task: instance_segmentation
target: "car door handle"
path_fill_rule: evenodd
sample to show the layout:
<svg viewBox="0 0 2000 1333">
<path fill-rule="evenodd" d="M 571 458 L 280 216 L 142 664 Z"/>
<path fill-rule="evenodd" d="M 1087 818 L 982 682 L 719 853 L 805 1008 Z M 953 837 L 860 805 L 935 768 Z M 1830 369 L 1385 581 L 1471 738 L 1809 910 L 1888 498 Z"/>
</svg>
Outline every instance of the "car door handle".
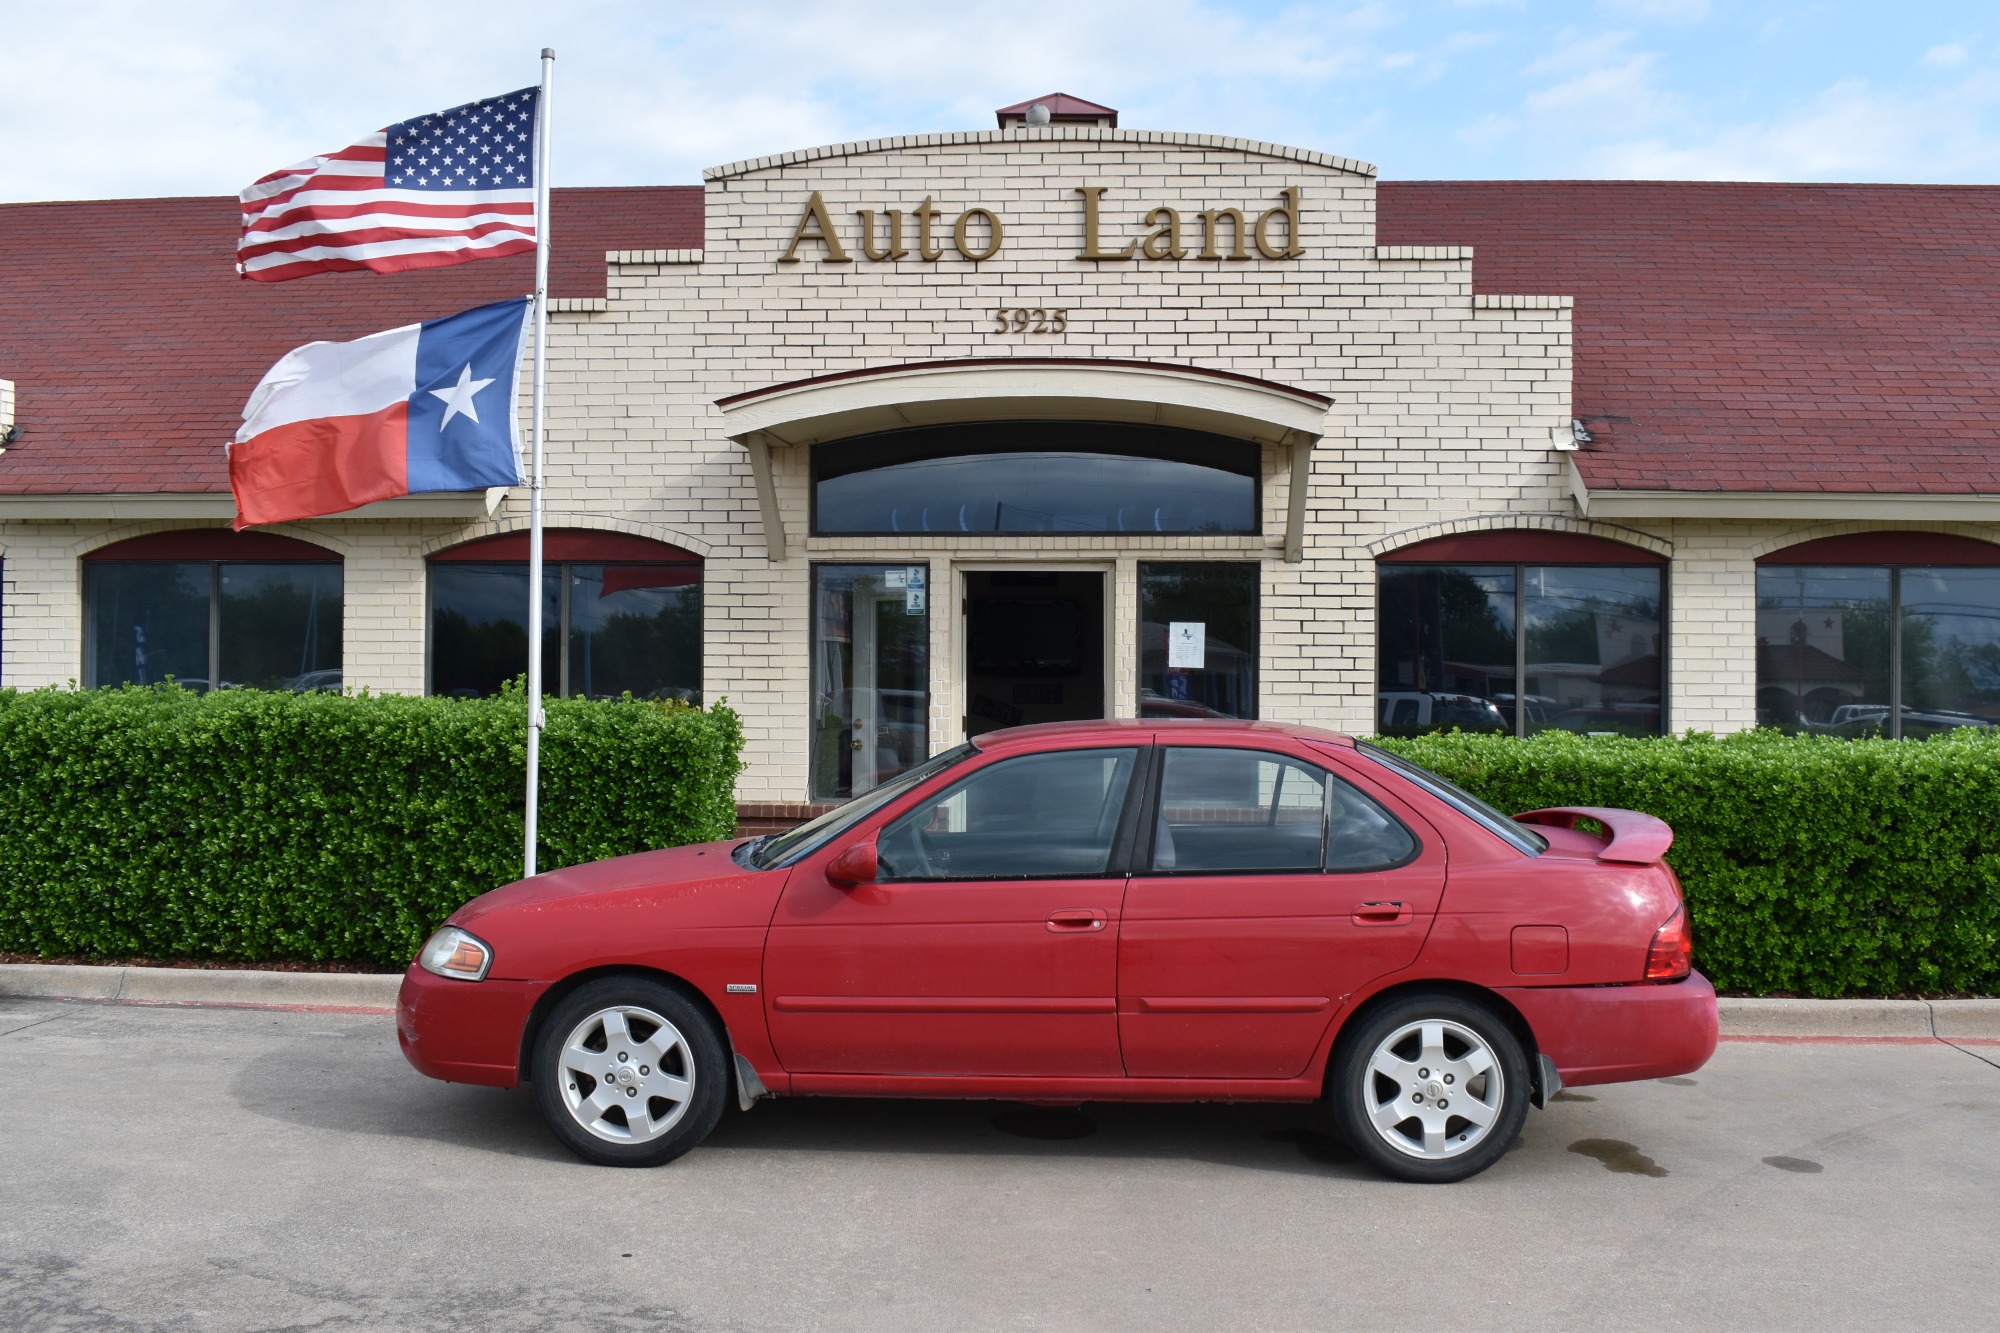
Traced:
<svg viewBox="0 0 2000 1333">
<path fill-rule="evenodd" d="M 1413 911 L 1408 903 L 1400 901 L 1374 901 L 1360 904 L 1352 914 L 1353 924 L 1360 926 L 1384 926 L 1405 924 L 1413 919 Z"/>
<path fill-rule="evenodd" d="M 1059 909 L 1048 916 L 1046 926 L 1049 931 L 1060 933 L 1083 933 L 1103 930 L 1107 922 L 1107 912 L 1097 909 Z"/>
</svg>

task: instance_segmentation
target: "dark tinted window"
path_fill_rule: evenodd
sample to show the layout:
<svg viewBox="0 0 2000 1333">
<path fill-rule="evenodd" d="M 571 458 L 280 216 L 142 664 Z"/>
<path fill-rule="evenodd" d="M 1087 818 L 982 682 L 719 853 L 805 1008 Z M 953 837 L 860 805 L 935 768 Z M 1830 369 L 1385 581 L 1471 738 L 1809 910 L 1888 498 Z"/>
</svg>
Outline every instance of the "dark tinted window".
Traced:
<svg viewBox="0 0 2000 1333">
<path fill-rule="evenodd" d="M 882 880 L 1066 877 L 1099 875 L 1106 871 L 1138 751 L 1118 748 L 1019 756 L 989 764 L 886 826 L 877 843 Z"/>
<path fill-rule="evenodd" d="M 550 562 L 543 567 L 543 693 L 571 697 L 699 698 L 701 659 L 701 568 L 691 564 L 613 564 Z M 527 672 L 528 568 L 524 561 L 482 563 L 440 562 L 431 566 L 431 693 L 476 698 L 497 693 L 502 684 Z"/>
<path fill-rule="evenodd" d="M 1392 867 L 1408 861 L 1418 851 L 1416 840 L 1398 820 L 1353 786 L 1315 766 L 1268 752 L 1190 746 L 1165 751 L 1152 868 L 1165 873 L 1252 873 L 1264 871 L 1357 871 Z"/>
<path fill-rule="evenodd" d="M 1157 872 L 1208 873 L 1294 870 L 1317 871 L 1322 862 L 1327 776 L 1322 770 L 1273 753 L 1240 749 L 1175 747 L 1165 750 L 1151 864 Z"/>
<path fill-rule="evenodd" d="M 1767 565 L 1758 570 L 1758 718 L 1760 725 L 1840 737 L 1879 736 L 1922 737 L 1960 728 L 2000 726 L 2000 567 L 1807 566 Z"/>
<path fill-rule="evenodd" d="M 1145 562 L 1139 566 L 1140 620 L 1140 717 L 1257 717 L 1257 690 L 1260 565 L 1246 562 Z"/>
<path fill-rule="evenodd" d="M 1419 849 L 1416 839 L 1403 824 L 1372 799 L 1345 781 L 1335 778 L 1331 782 L 1327 844 L 1325 867 L 1331 871 L 1359 871 L 1383 869 L 1403 864 L 1414 857 Z"/>
<path fill-rule="evenodd" d="M 86 685 L 153 684 L 170 677 L 193 688 L 251 687 L 278 690 L 340 689 L 342 681 L 342 566 L 338 563 L 160 562 L 103 560 L 84 565 L 90 643 L 86 669 Z"/>
<path fill-rule="evenodd" d="M 1378 722 L 1385 735 L 1408 735 L 1434 730 L 1501 731 L 1530 735 L 1547 729 L 1657 736 L 1663 725 L 1662 609 L 1664 594 L 1663 568 L 1657 565 L 1389 564 L 1380 565 L 1378 611 Z"/>
<path fill-rule="evenodd" d="M 830 534 L 966 533 L 1253 533 L 1258 531 L 1257 496 L 1260 457 L 1256 444 L 1185 430 L 1114 423 L 1014 422 L 918 428 L 820 445 L 813 449 L 815 531 Z"/>
</svg>

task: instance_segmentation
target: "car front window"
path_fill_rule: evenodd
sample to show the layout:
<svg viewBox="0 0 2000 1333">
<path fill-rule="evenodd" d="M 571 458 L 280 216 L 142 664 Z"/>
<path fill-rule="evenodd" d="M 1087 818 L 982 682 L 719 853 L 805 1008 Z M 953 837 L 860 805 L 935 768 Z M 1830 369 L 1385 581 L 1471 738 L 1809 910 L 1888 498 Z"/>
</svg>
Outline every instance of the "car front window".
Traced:
<svg viewBox="0 0 2000 1333">
<path fill-rule="evenodd" d="M 955 880 L 1089 877 L 1106 873 L 1138 754 L 1136 747 L 1064 751 L 1016 756 L 987 765 L 887 825 L 878 843 L 881 880 Z"/>
<path fill-rule="evenodd" d="M 968 742 L 942 753 L 858 797 L 791 830 L 746 844 L 744 861 L 754 869 L 769 869 L 787 865 L 815 850 L 876 811 L 937 774 L 975 753 L 975 747 Z"/>
</svg>

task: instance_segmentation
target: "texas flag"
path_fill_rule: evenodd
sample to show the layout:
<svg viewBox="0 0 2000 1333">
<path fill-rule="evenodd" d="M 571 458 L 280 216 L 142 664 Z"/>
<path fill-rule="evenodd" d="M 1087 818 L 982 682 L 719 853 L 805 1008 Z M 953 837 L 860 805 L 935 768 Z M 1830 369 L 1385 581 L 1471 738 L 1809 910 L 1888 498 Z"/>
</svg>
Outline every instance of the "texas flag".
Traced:
<svg viewBox="0 0 2000 1333">
<path fill-rule="evenodd" d="M 237 508 L 236 529 L 347 511 L 378 500 L 422 492 L 465 491 L 518 484 L 521 478 L 514 406 L 516 377 L 526 334 L 529 298 L 524 297 L 350 341 L 309 343 L 287 354 L 263 377 L 243 411 L 243 424 L 229 450 L 229 474 Z"/>
</svg>

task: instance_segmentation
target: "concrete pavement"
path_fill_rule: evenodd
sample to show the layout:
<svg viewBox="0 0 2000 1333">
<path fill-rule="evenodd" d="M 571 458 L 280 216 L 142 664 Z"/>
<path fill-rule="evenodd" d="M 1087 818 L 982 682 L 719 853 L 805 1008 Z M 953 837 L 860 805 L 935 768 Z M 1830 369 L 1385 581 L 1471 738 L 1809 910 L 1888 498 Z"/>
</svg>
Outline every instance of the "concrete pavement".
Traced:
<svg viewBox="0 0 2000 1333">
<path fill-rule="evenodd" d="M 31 1328 L 935 1329 L 1569 1327 L 1971 1327 L 1990 1323 L 2000 1252 L 2000 1048 L 1921 1042 L 1846 1044 L 1734 1041 L 1693 1078 L 1579 1090 L 1530 1117 L 1519 1147 L 1483 1177 L 1444 1189 L 1391 1184 L 1357 1167 L 1313 1107 L 1092 1105 L 1074 1113 L 985 1104 L 780 1099 L 728 1117 L 709 1144 L 661 1171 L 621 1172 L 583 1166 L 554 1145 L 523 1095 L 433 1083 L 406 1068 L 380 1015 L 0 1000 L 0 1326 Z"/>
</svg>

